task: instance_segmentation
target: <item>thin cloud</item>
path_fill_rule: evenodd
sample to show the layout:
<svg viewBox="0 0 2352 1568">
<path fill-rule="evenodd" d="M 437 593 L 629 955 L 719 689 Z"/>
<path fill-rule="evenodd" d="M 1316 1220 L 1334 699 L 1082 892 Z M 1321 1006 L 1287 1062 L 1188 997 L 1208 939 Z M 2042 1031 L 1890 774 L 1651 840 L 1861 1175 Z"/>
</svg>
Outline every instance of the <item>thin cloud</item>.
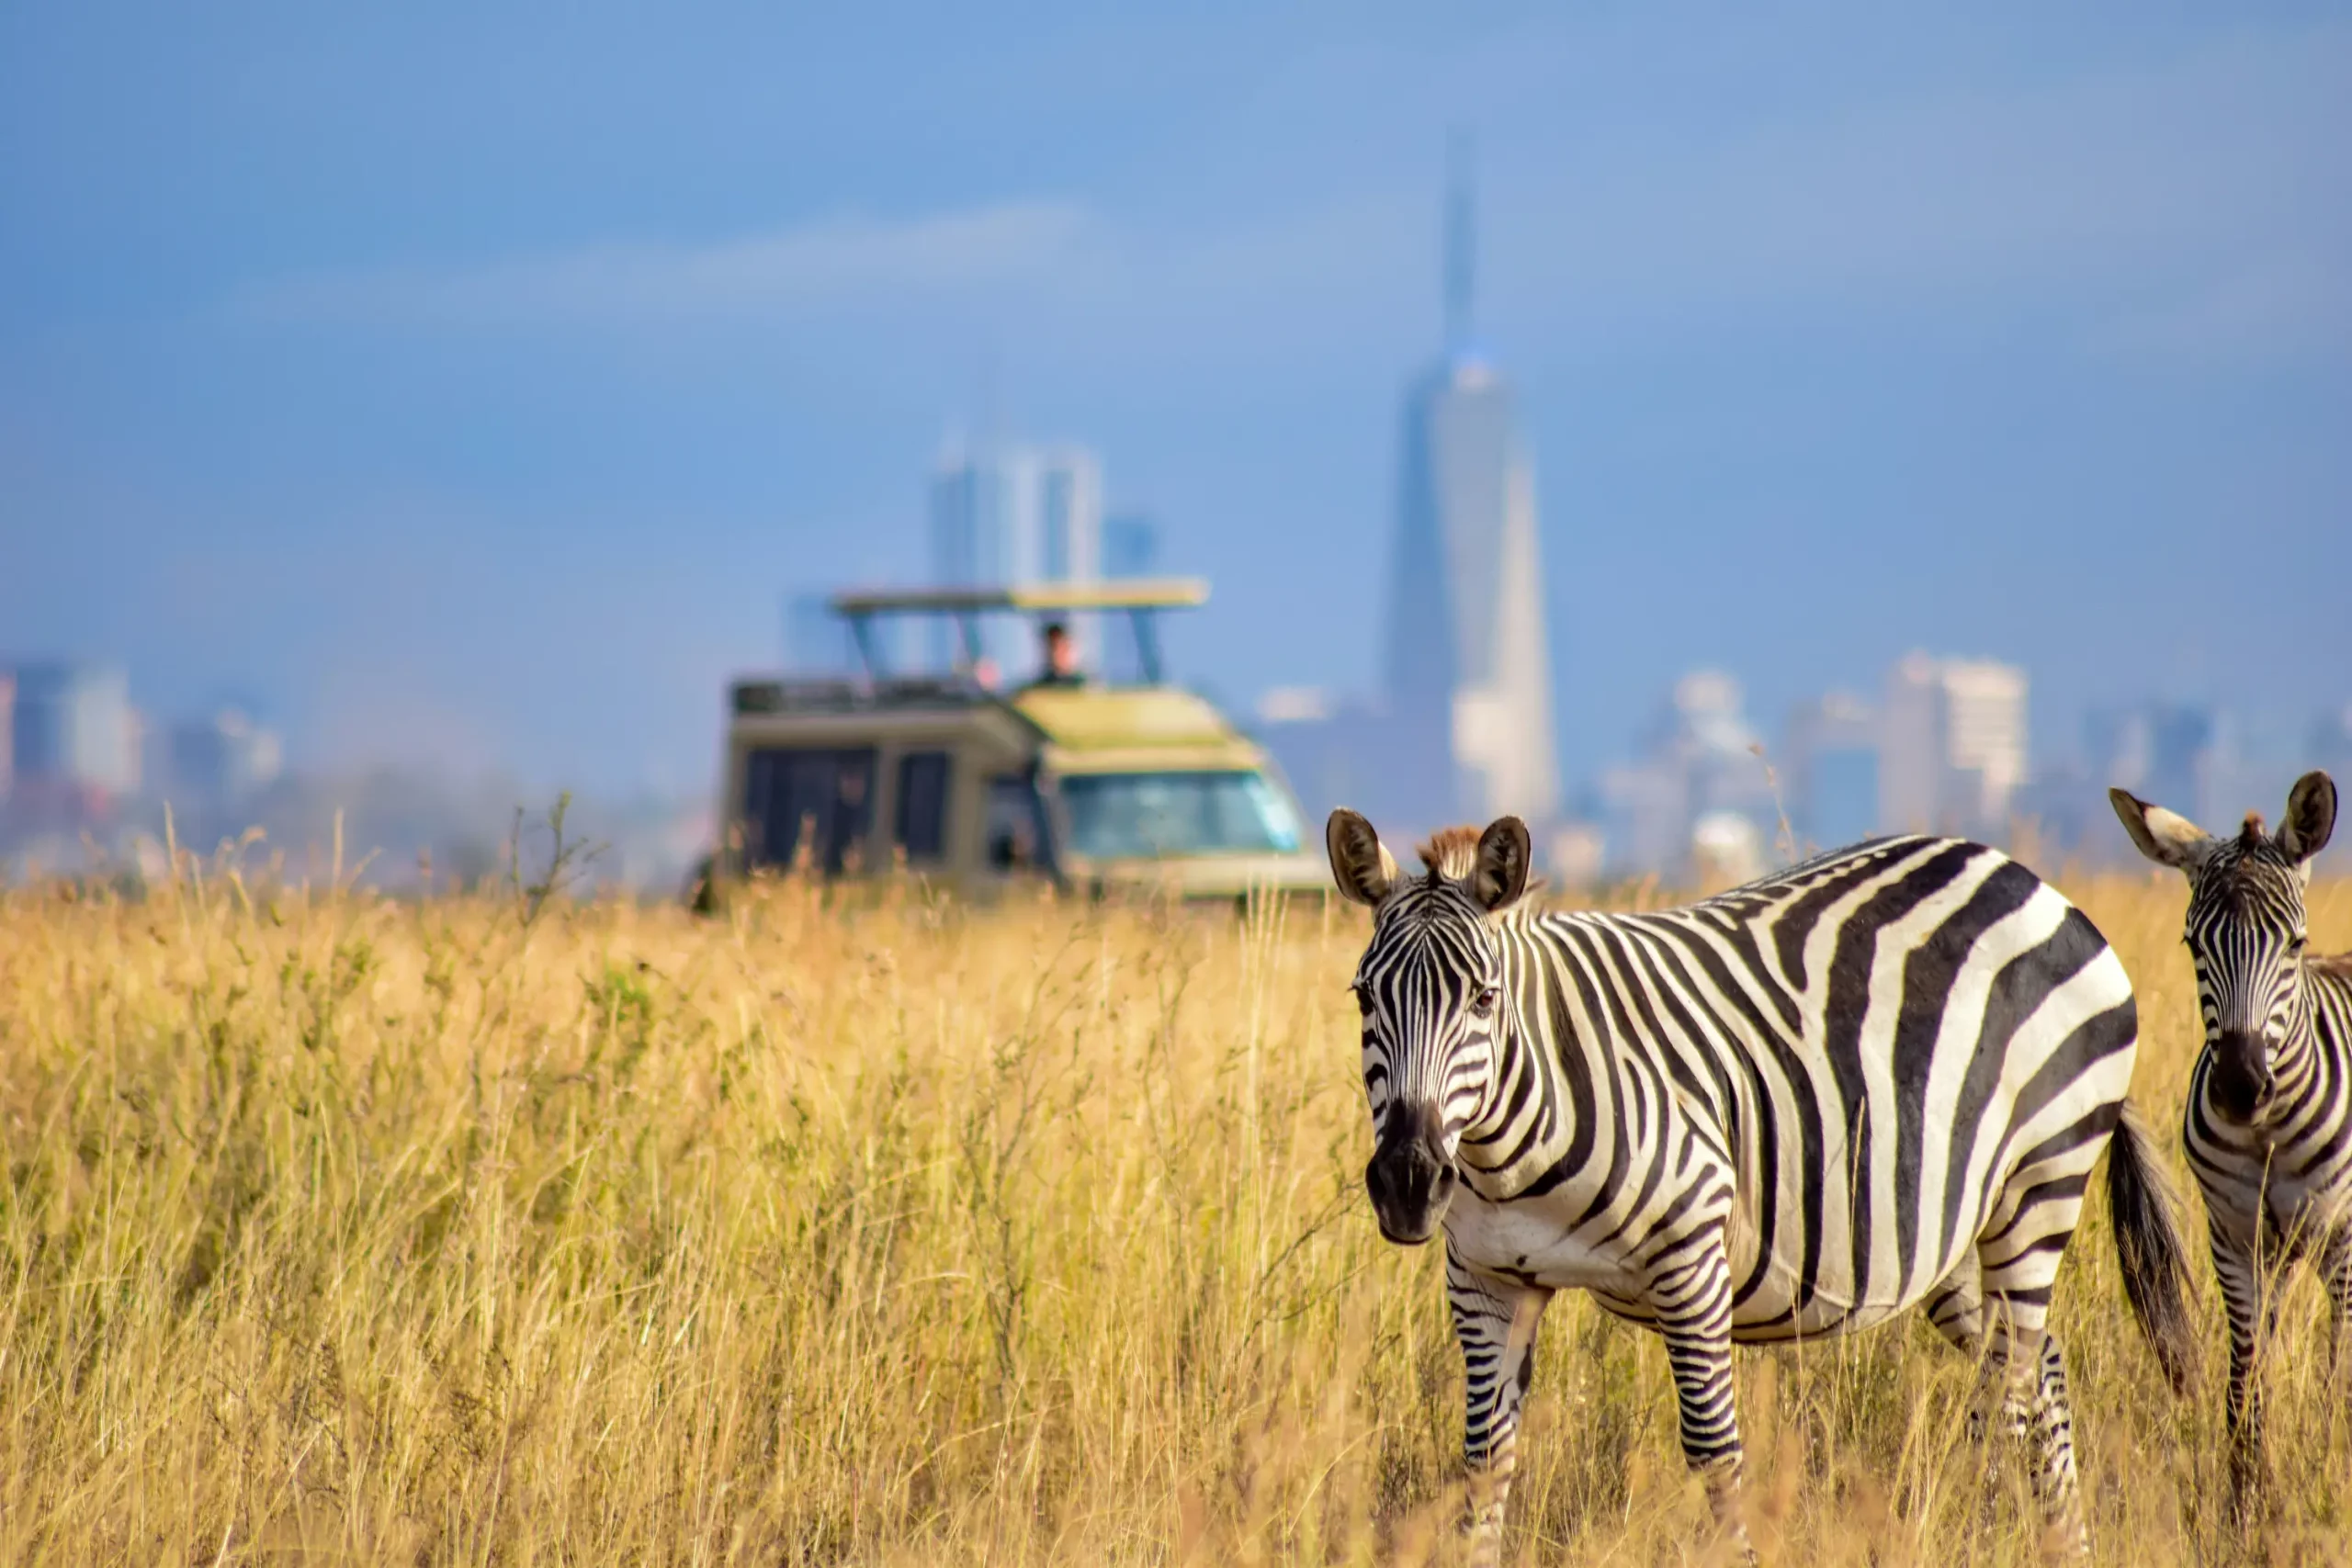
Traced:
<svg viewBox="0 0 2352 1568">
<path fill-rule="evenodd" d="M 622 243 L 498 262 L 473 268 L 399 268 L 298 277 L 267 286 L 241 301 L 245 310 L 269 319 L 420 321 L 463 325 L 538 321 L 762 316 L 798 313 L 853 299 L 958 291 L 1045 275 L 1074 254 L 1088 231 L 1088 216 L 1072 203 L 1039 200 L 1009 202 L 894 222 L 853 215 L 705 245 Z"/>
</svg>

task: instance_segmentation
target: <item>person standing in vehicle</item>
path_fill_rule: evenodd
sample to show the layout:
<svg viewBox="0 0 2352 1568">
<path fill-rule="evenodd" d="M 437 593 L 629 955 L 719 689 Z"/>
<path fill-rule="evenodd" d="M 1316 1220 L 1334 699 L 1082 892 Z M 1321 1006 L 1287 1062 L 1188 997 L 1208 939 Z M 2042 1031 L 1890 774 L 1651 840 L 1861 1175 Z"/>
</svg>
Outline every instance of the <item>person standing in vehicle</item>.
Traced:
<svg viewBox="0 0 2352 1568">
<path fill-rule="evenodd" d="M 1085 675 L 1080 664 L 1077 643 L 1066 623 L 1055 619 L 1046 623 L 1042 629 L 1043 667 L 1039 675 L 1029 683 L 1032 688 L 1078 687 L 1085 684 Z"/>
</svg>

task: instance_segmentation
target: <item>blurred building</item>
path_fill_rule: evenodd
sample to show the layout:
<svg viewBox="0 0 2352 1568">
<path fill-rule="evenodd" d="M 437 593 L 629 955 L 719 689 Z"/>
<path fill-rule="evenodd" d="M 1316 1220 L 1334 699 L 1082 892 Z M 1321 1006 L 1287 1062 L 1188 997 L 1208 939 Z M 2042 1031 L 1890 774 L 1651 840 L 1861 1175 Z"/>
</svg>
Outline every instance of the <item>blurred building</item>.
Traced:
<svg viewBox="0 0 2352 1568">
<path fill-rule="evenodd" d="M 2028 767 L 2027 708 L 2028 679 L 2023 670 L 1993 661 L 1936 658 L 1916 651 L 1898 661 L 1888 676 L 1880 730 L 1878 827 L 1887 830 L 1954 832 L 1997 838 L 2004 836 Z"/>
<path fill-rule="evenodd" d="M 1385 749 L 1393 734 L 1385 715 L 1316 687 L 1287 687 L 1267 690 L 1257 703 L 1255 732 L 1292 785 L 1311 827 L 1318 826 L 1333 808 L 1344 806 L 1367 813 L 1393 846 L 1409 842 L 1389 811 L 1384 774 L 1391 761 Z"/>
<path fill-rule="evenodd" d="M 1483 821 L 1510 811 L 1542 825 L 1555 817 L 1558 799 L 1550 663 L 1533 478 L 1510 387 L 1471 337 L 1474 265 L 1471 196 L 1464 160 L 1456 156 L 1445 228 L 1447 351 L 1408 391 L 1403 421 L 1396 543 L 1390 593 L 1385 676 L 1387 713 L 1398 729 L 1386 780 L 1396 815 L 1418 827 L 1460 818 Z"/>
<path fill-rule="evenodd" d="M 2224 795 L 2234 783 L 2225 728 L 2213 709 L 2200 705 L 2168 702 L 2153 702 L 2122 708 L 2098 709 L 2086 716 L 2084 743 L 2101 787 L 2120 787 L 2198 820 L 2220 820 L 2233 814 Z"/>
<path fill-rule="evenodd" d="M 1683 676 L 1644 739 L 1640 761 L 1605 773 L 1600 785 L 1611 872 L 1625 875 L 1657 874 L 1678 883 L 1741 881 L 1760 872 L 1780 834 L 1780 809 L 1756 733 L 1744 715 L 1744 694 L 1736 680 L 1721 671 L 1701 670 Z"/>
<path fill-rule="evenodd" d="M 129 703 L 127 676 L 120 670 L 101 666 L 58 662 L 19 666 L 14 672 L 14 697 L 10 717 L 11 795 L 37 808 L 74 815 L 103 816 L 121 800 L 136 794 L 140 784 L 141 720 Z"/>
<path fill-rule="evenodd" d="M 1850 694 L 1834 692 L 1798 705 L 1788 717 L 1783 746 L 1786 776 L 1783 783 L 1792 826 L 1803 848 L 1830 850 L 1868 838 L 1877 829 L 1881 802 L 1877 714 L 1864 699 Z"/>
<path fill-rule="evenodd" d="M 257 724 L 241 709 L 224 708 L 207 717 L 173 726 L 168 733 L 166 791 L 175 805 L 218 809 L 242 806 L 277 780 L 283 768 L 283 747 L 277 734 Z"/>
<path fill-rule="evenodd" d="M 930 497 L 933 581 L 939 585 L 987 585 L 1014 582 L 1092 581 L 1102 573 L 1102 490 L 1101 463 L 1090 450 L 1073 446 L 950 446 L 933 468 Z M 988 627 L 987 650 L 1001 662 L 1028 662 L 1035 651 L 1020 645 L 1011 627 Z M 933 659 L 944 668 L 963 658 L 955 626 L 943 620 L 934 626 Z M 1091 645 L 1092 627 L 1080 619 L 1080 641 Z"/>
</svg>

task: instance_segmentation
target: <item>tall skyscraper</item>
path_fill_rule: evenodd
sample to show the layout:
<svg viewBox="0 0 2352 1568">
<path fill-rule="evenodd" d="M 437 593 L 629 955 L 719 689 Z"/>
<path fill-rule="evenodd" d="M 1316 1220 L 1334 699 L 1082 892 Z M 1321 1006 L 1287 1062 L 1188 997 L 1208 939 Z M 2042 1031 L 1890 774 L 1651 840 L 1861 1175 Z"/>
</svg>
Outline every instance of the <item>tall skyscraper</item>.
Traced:
<svg viewBox="0 0 2352 1568">
<path fill-rule="evenodd" d="M 167 736 L 167 789 L 175 806 L 220 808 L 242 804 L 276 780 L 283 769 L 283 749 L 278 736 L 237 708 L 222 708 L 208 717 L 173 726 Z"/>
<path fill-rule="evenodd" d="M 1862 840 L 1875 831 L 1881 802 L 1878 716 L 1864 700 L 1849 693 L 1834 692 L 1799 705 L 1790 715 L 1782 743 L 1787 804 L 1799 851 L 1834 849 Z"/>
<path fill-rule="evenodd" d="M 1996 837 L 2007 832 L 2012 805 L 2027 773 L 2027 675 L 2019 669 L 1993 661 L 1935 658 L 1917 651 L 1900 660 L 1889 675 L 1882 721 L 1880 828 L 1896 831 L 1956 831 Z"/>
<path fill-rule="evenodd" d="M 1403 421 L 1396 547 L 1392 568 L 1385 693 L 1397 736 L 1397 809 L 1408 821 L 1486 820 L 1510 811 L 1541 825 L 1555 814 L 1558 793 L 1543 581 L 1532 471 L 1510 386 L 1474 339 L 1475 232 L 1466 146 L 1456 141 L 1444 227 L 1446 352 L 1408 391 Z"/>
<path fill-rule="evenodd" d="M 957 445 L 948 447 L 934 468 L 931 486 L 932 561 L 933 581 L 942 586 L 1096 581 L 1102 573 L 1102 489 L 1101 463 L 1091 451 L 1076 446 L 968 447 Z M 936 626 L 935 659 L 949 665 L 959 656 L 953 626 Z M 1012 652 L 1010 647 L 990 647 L 1001 660 Z"/>
<path fill-rule="evenodd" d="M 11 732 L 15 784 L 20 791 L 40 791 L 56 800 L 75 799 L 95 807 L 136 792 L 140 783 L 140 723 L 128 700 L 127 678 L 120 670 L 73 664 L 40 664 L 17 668 Z"/>
</svg>

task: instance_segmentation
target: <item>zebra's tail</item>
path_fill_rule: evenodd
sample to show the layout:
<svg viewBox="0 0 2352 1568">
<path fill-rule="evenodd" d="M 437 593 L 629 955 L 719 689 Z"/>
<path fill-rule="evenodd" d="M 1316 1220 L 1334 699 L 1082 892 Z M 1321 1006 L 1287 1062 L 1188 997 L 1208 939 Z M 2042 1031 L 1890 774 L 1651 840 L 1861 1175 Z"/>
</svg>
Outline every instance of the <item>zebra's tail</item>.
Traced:
<svg viewBox="0 0 2352 1568">
<path fill-rule="evenodd" d="M 2186 1394 L 2196 1381 L 2196 1341 L 2188 1306 L 2188 1269 L 2177 1217 L 2177 1204 L 2171 1184 L 2155 1162 L 2150 1135 L 2134 1107 L 2126 1101 L 2109 1144 L 2108 1183 L 2109 1213 L 2126 1295 L 2140 1326 L 2176 1395 Z"/>
</svg>

